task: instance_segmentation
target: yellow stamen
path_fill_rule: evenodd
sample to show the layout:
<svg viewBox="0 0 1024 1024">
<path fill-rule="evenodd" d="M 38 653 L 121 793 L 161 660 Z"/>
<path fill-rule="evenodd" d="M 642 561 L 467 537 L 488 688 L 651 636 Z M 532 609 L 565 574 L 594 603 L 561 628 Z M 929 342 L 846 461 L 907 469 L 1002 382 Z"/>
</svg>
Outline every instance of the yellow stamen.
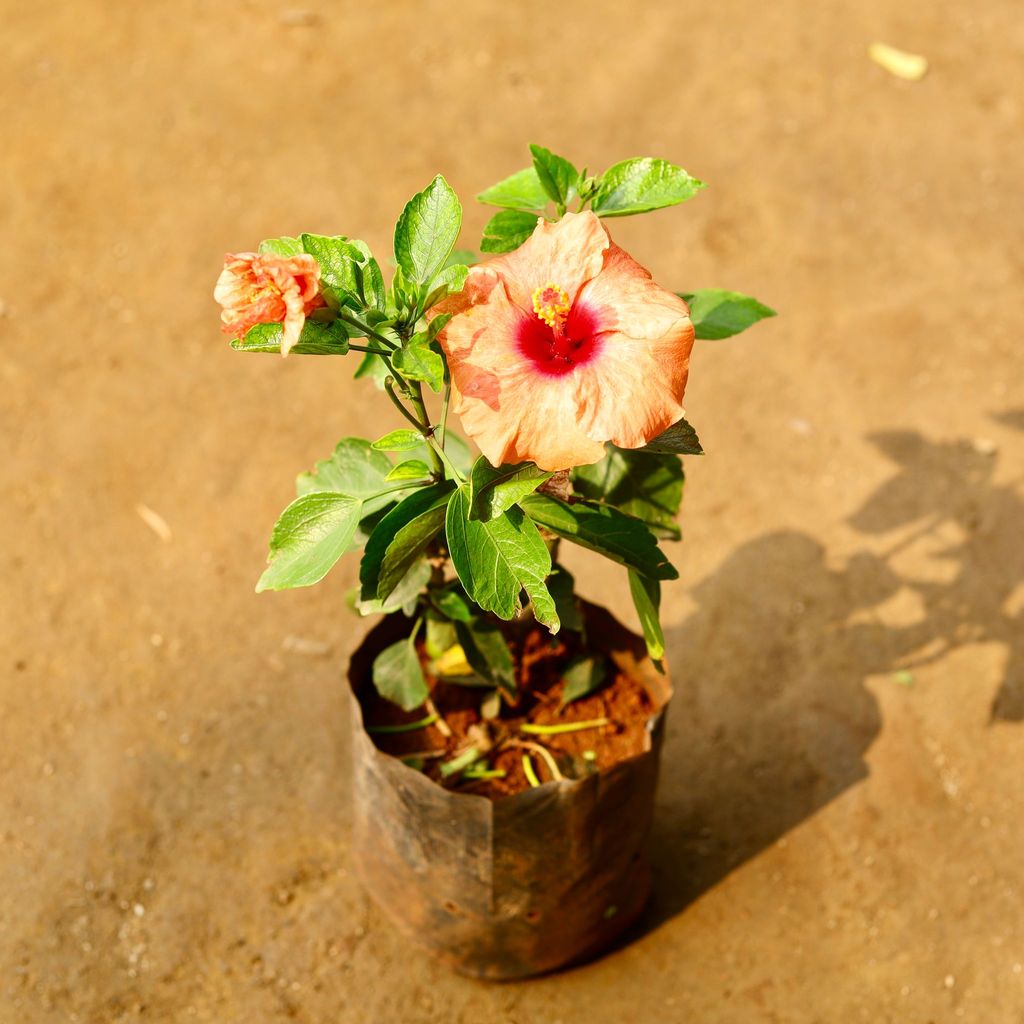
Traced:
<svg viewBox="0 0 1024 1024">
<path fill-rule="evenodd" d="M 550 282 L 545 285 L 536 289 L 532 295 L 533 308 L 538 318 L 554 330 L 559 330 L 564 326 L 571 308 L 570 300 L 567 292 L 555 284 Z"/>
</svg>

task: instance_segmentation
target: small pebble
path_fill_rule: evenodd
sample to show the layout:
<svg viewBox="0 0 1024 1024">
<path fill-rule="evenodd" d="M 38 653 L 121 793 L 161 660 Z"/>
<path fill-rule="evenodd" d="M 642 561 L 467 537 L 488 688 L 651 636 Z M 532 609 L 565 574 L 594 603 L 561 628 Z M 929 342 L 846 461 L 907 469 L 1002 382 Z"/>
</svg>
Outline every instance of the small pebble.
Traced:
<svg viewBox="0 0 1024 1024">
<path fill-rule="evenodd" d="M 955 976 L 949 973 L 944 980 L 944 984 L 947 989 L 952 989 L 955 985 Z"/>
</svg>

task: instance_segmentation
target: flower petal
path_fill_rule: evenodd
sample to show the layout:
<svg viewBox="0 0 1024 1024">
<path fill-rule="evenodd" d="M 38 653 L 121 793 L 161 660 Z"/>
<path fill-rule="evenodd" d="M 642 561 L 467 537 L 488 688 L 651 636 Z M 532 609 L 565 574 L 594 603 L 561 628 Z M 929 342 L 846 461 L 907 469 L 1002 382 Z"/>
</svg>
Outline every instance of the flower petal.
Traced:
<svg viewBox="0 0 1024 1024">
<path fill-rule="evenodd" d="M 614 243 L 606 254 L 603 271 L 584 286 L 577 301 L 592 308 L 603 329 L 599 356 L 576 370 L 580 388 L 580 423 L 590 438 L 608 440 L 623 448 L 639 448 L 683 416 L 683 401 L 694 332 L 685 301 L 654 283 L 650 274 Z"/>
<path fill-rule="evenodd" d="M 504 287 L 493 287 L 486 301 L 453 318 L 440 337 L 448 358 L 453 382 L 452 408 L 460 417 L 465 429 L 491 463 L 534 461 L 543 470 L 558 470 L 599 460 L 604 454 L 603 445 L 587 436 L 578 423 L 578 394 L 574 374 L 556 378 L 537 373 L 534 363 L 522 354 L 516 341 L 525 313 L 511 301 Z"/>
<path fill-rule="evenodd" d="M 605 252 L 611 243 L 608 233 L 598 217 L 588 210 L 582 213 L 569 213 L 553 224 L 540 219 L 532 235 L 518 248 L 512 252 L 488 261 L 486 267 L 496 273 L 505 282 L 510 299 L 523 310 L 532 312 L 532 295 L 536 289 L 551 283 L 566 291 L 570 298 L 575 297 L 582 286 L 601 272 Z"/>
<path fill-rule="evenodd" d="M 434 305 L 428 312 L 428 318 L 432 319 L 436 316 L 447 313 L 457 315 L 474 306 L 485 302 L 491 291 L 500 279 L 489 263 L 471 266 L 462 292 L 449 295 Z"/>
</svg>

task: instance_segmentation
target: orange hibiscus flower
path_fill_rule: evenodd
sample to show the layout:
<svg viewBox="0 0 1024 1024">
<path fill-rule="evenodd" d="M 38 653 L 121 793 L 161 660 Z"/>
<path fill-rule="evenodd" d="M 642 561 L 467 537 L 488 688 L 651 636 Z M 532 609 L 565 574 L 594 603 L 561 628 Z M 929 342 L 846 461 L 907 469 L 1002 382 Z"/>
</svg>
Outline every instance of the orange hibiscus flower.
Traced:
<svg viewBox="0 0 1024 1024">
<path fill-rule="evenodd" d="M 298 342 L 307 314 L 325 303 L 319 291 L 320 267 L 312 256 L 303 254 L 285 258 L 267 253 L 226 254 L 224 267 L 215 286 L 214 298 L 223 308 L 221 316 L 223 333 L 235 338 L 242 338 L 252 326 L 262 323 L 282 323 L 284 328 L 280 352 L 284 355 Z"/>
<path fill-rule="evenodd" d="M 533 461 L 544 470 L 560 470 L 601 460 L 608 440 L 623 448 L 639 448 L 684 416 L 682 404 L 694 331 L 685 301 L 654 283 L 650 274 L 613 242 L 597 215 L 568 213 L 555 223 L 540 222 L 531 237 L 516 250 L 471 268 L 464 292 L 441 302 L 432 312 L 455 314 L 438 337 L 451 367 L 453 405 L 465 428 L 492 465 Z"/>
</svg>

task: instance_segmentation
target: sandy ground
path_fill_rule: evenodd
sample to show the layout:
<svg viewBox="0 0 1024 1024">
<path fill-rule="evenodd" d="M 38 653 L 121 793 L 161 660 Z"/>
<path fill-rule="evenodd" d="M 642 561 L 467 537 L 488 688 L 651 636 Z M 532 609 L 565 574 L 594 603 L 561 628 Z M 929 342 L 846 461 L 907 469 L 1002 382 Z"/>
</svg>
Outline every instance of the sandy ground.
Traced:
<svg viewBox="0 0 1024 1024">
<path fill-rule="evenodd" d="M 0 1022 L 84 1022 L 578 1023 L 1024 1022 L 1024 391 L 1020 355 L 1024 23 L 1014 0 L 948 6 L 918 0 L 823 3 L 327 3 L 74 0 L 39 5 L 3 0 L 0 296 L 3 534 L 0 544 Z M 710 455 L 690 462 L 681 582 L 668 589 L 665 609 L 676 683 L 656 833 L 657 902 L 631 944 L 587 967 L 525 984 L 490 986 L 454 977 L 397 938 L 356 885 L 348 855 L 347 709 L 340 669 L 364 630 L 342 607 L 353 563 L 310 592 L 254 596 L 271 523 L 290 496 L 292 478 L 349 433 L 377 433 L 389 410 L 372 389 L 351 383 L 348 364 L 238 356 L 220 338 L 210 293 L 222 253 L 295 228 L 352 233 L 384 254 L 402 202 L 440 168 L 465 197 L 521 165 L 534 139 L 595 168 L 647 152 L 680 162 L 713 186 L 684 208 L 616 225 L 616 236 L 668 285 L 731 287 L 758 295 L 783 314 L 742 338 L 698 347 L 687 402 Z M 898 81 L 865 59 L 874 38 L 926 53 L 933 67 L 921 83 Z M 622 574 L 580 557 L 582 588 L 630 616 Z M 140 502 L 163 515 L 173 534 L 164 542 L 136 514 Z M 464 240 L 474 245 L 488 213 L 470 206 Z"/>
</svg>

